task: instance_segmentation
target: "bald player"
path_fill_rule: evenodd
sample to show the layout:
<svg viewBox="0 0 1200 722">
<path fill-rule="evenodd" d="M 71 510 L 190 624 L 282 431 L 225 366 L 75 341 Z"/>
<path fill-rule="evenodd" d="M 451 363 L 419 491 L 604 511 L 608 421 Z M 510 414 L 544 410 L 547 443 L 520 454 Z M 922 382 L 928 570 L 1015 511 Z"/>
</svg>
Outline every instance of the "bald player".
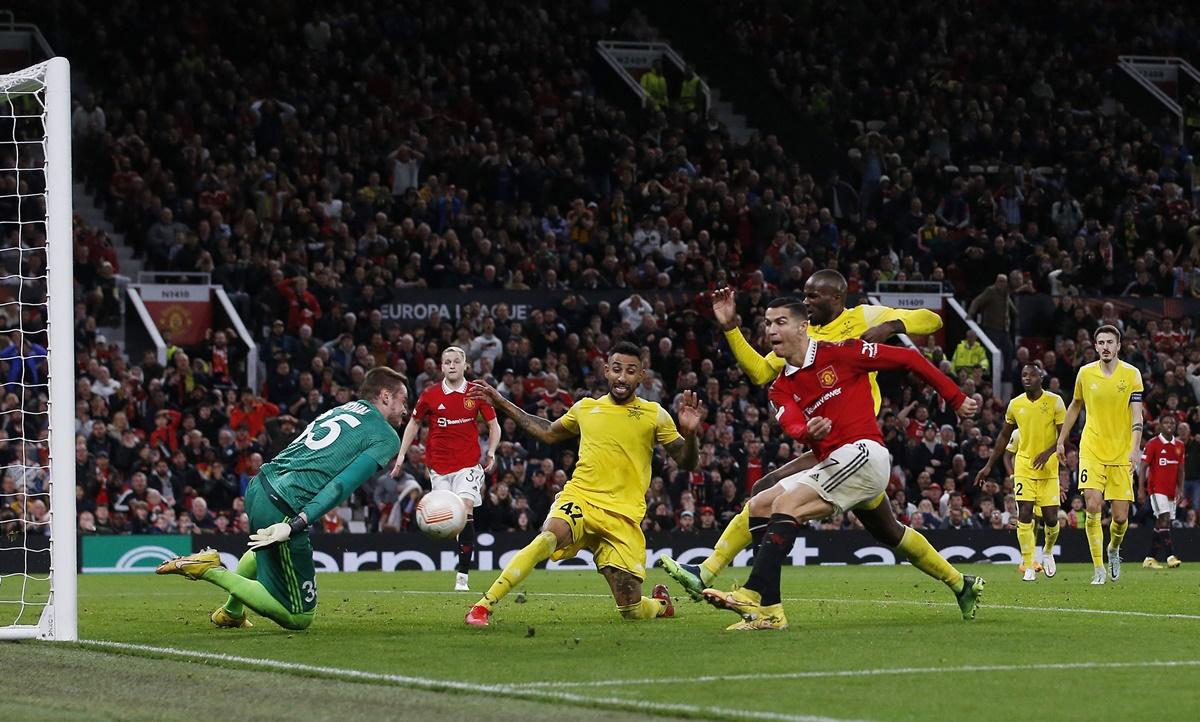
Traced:
<svg viewBox="0 0 1200 722">
<path fill-rule="evenodd" d="M 881 343 L 899 334 L 927 335 L 938 331 L 943 325 L 942 316 L 926 309 L 905 310 L 871 305 L 846 306 L 847 281 L 837 270 L 825 269 L 813 273 L 804 286 L 803 302 L 808 318 L 808 338 L 817 341 L 844 341 L 858 338 L 871 343 Z M 769 519 L 750 517 L 750 505 L 746 504 L 726 527 L 710 556 L 698 565 L 682 565 L 664 554 L 661 559 L 665 571 L 685 588 L 693 599 L 699 601 L 705 588 L 730 564 L 737 553 L 759 540 L 766 530 Z M 739 328 L 733 289 L 721 288 L 712 293 L 714 314 L 739 365 L 754 383 L 765 386 L 776 379 L 787 362 L 772 350 L 764 357 L 751 346 Z M 752 495 L 769 488 L 782 479 L 812 466 L 815 460 L 811 453 L 806 453 L 760 479 L 752 491 Z M 875 372 L 870 372 L 870 383 L 875 412 L 879 411 L 881 399 Z"/>
</svg>

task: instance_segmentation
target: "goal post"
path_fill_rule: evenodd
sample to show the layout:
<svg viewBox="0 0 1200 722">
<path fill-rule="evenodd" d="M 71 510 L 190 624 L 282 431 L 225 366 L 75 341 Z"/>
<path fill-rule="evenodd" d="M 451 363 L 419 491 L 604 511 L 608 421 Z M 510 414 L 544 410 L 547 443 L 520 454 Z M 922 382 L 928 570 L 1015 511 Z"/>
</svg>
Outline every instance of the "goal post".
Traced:
<svg viewBox="0 0 1200 722">
<path fill-rule="evenodd" d="M 77 640 L 77 529 L 75 495 L 75 386 L 70 69 L 67 59 L 59 57 L 0 78 L 0 188 L 0 335 L 0 361 L 8 365 L 9 374 L 1 378 L 4 402 L 0 416 L 17 413 L 18 425 L 5 418 L 5 428 L 21 430 L 1 442 L 10 446 L 0 475 L 0 529 L 0 639 L 36 638 L 65 641 Z M 9 409 L 13 393 L 20 405 Z"/>
</svg>

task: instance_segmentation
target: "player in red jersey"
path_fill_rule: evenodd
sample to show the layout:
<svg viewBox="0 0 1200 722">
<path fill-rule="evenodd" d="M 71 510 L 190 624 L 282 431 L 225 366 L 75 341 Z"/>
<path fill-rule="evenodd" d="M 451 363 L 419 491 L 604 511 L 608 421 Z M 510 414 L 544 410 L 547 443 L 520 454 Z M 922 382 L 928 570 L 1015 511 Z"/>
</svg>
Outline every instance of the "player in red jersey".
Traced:
<svg viewBox="0 0 1200 722">
<path fill-rule="evenodd" d="M 776 354 L 788 361 L 781 375 L 772 385 L 769 395 L 777 421 L 791 438 L 810 445 L 818 463 L 812 468 L 784 479 L 750 499 L 752 516 L 771 518 L 746 585 L 729 593 L 707 588 L 703 596 L 712 606 L 737 612 L 744 620 L 729 628 L 741 630 L 783 629 L 787 626 L 780 595 L 780 567 L 795 541 L 800 523 L 852 510 L 872 536 L 898 551 L 920 570 L 947 584 L 956 595 L 964 620 L 974 618 L 985 580 L 961 573 L 943 559 L 920 533 L 898 523 L 884 494 L 892 464 L 876 420 L 869 371 L 901 369 L 915 372 L 931 385 L 965 417 L 975 414 L 979 403 L 963 394 L 954 383 L 916 351 L 855 340 L 838 343 L 812 341 L 808 337 L 804 304 L 779 298 L 766 309 L 767 337 Z"/>
<path fill-rule="evenodd" d="M 1164 554 L 1167 568 L 1175 568 L 1181 566 L 1181 560 L 1174 555 L 1171 525 L 1184 490 L 1185 449 L 1183 444 L 1175 435 L 1177 422 L 1175 416 L 1165 415 L 1158 420 L 1159 433 L 1146 444 L 1140 462 L 1137 476 L 1141 491 L 1148 493 L 1152 509 L 1157 518 L 1150 553 L 1142 563 L 1145 568 L 1162 569 L 1157 557 Z"/>
<path fill-rule="evenodd" d="M 449 490 L 462 498 L 467 514 L 467 523 L 458 536 L 459 553 L 455 591 L 469 591 L 468 578 L 476 537 L 473 519 L 473 508 L 481 505 L 484 476 L 492 470 L 501 432 L 496 413 L 492 406 L 467 397 L 466 365 L 466 351 L 456 346 L 449 346 L 442 353 L 443 380 L 426 388 L 420 395 L 411 418 L 404 430 L 399 454 L 391 476 L 399 478 L 409 448 L 418 435 L 420 423 L 428 421 L 429 427 L 424 460 L 431 471 L 432 490 Z M 481 417 L 487 421 L 489 429 L 488 444 L 484 460 L 481 466 L 477 420 Z"/>
</svg>

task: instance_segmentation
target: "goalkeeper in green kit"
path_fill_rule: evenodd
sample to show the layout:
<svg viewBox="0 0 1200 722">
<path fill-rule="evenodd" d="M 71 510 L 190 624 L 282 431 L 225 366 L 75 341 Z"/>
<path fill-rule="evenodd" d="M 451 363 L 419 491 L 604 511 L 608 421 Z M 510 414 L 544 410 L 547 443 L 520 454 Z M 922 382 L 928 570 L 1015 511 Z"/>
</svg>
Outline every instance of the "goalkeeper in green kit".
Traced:
<svg viewBox="0 0 1200 722">
<path fill-rule="evenodd" d="M 223 568 L 217 551 L 211 549 L 166 561 L 157 568 L 157 574 L 179 574 L 194 580 L 203 579 L 229 592 L 229 599 L 210 616 L 218 627 L 250 627 L 246 607 L 290 630 L 306 629 L 314 618 L 317 596 L 312 546 L 307 532 L 309 524 L 343 502 L 364 482 L 390 463 L 399 451 L 400 441 L 395 428 L 405 420 L 407 393 L 404 377 L 390 368 L 378 367 L 367 372 L 359 392 L 360 400 L 344 404 L 322 414 L 254 477 L 245 494 L 245 509 L 255 533 L 250 535 L 249 550 L 241 557 L 235 572 Z"/>
</svg>

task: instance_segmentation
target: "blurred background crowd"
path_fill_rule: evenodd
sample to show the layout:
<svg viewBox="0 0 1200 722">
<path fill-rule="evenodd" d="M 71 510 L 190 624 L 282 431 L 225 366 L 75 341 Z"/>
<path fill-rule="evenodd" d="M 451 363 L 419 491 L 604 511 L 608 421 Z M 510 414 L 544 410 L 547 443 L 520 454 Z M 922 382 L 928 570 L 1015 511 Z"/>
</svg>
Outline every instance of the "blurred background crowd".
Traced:
<svg viewBox="0 0 1200 722">
<path fill-rule="evenodd" d="M 735 142 L 721 122 L 673 83 L 660 103 L 631 107 L 605 86 L 593 47 L 604 38 L 650 38 L 682 16 L 658 8 L 653 19 L 621 3 L 399 2 L 156 5 L 120 0 L 100 8 L 77 3 L 68 25 L 97 40 L 71 49 L 92 73 L 73 117 L 76 174 L 149 270 L 207 273 L 228 292 L 261 345 L 266 377 L 258 388 L 244 387 L 246 355 L 232 330 L 214 329 L 200 346 L 170 346 L 168 362 L 129 356 L 97 330 L 120 317 L 119 258 L 107 233 L 80 221 L 75 225 L 77 498 L 81 533 L 246 532 L 241 496 L 256 471 L 322 411 L 350 400 L 366 369 L 386 364 L 409 376 L 411 400 L 439 377 L 440 350 L 453 343 L 469 350 L 470 376 L 487 379 L 522 408 L 554 419 L 581 397 L 602 393 L 604 352 L 620 339 L 641 344 L 649 371 L 638 394 L 671 407 L 683 390 L 696 390 L 709 410 L 699 470 L 683 472 L 661 453 L 655 460 L 644 529 L 682 534 L 721 527 L 739 510 L 756 479 L 799 453 L 766 413 L 765 390 L 747 382 L 725 347 L 704 293 L 725 284 L 737 288 L 742 325 L 758 348 L 765 303 L 800 290 L 813 271 L 835 267 L 848 278 L 853 304 L 881 281 L 923 281 L 959 300 L 1003 353 L 1000 388 L 974 336 L 913 338 L 927 356 L 985 402 L 978 418 L 960 421 L 914 379 L 884 374 L 881 422 L 895 464 L 889 494 L 900 519 L 918 528 L 1009 528 L 1016 523 L 1011 478 L 1002 467 L 980 488 L 972 481 L 992 450 L 1023 360 L 1040 358 L 1050 374 L 1049 390 L 1069 398 L 1079 366 L 1096 359 L 1089 332 L 1111 322 L 1124 332 L 1122 356 L 1144 374 L 1148 436 L 1162 416 L 1175 416 L 1188 449 L 1188 494 L 1175 523 L 1194 528 L 1200 494 L 1200 353 L 1192 317 L 1171 312 L 1171 300 L 1200 299 L 1199 115 L 1182 140 L 1170 123 L 1134 113 L 1118 99 L 1112 67 L 1116 52 L 1186 53 L 1196 9 L 1183 6 L 1154 13 L 1102 2 L 912 3 L 884 8 L 820 0 L 791 15 L 774 3 L 701 1 L 693 11 L 713 43 L 696 70 L 719 79 L 723 60 L 759 69 L 746 83 L 771 107 L 747 142 Z M 541 446 L 507 422 L 476 525 L 490 531 L 536 529 L 574 468 L 575 448 Z M 382 473 L 319 524 L 325 532 L 411 530 L 414 503 L 430 482 L 418 443 L 397 480 Z M 17 443 L 7 443 L 3 493 L 40 490 L 46 474 Z M 385 317 L 386 305 L 437 290 L 458 291 L 463 303 L 418 319 Z M 33 343 L 15 333 L 0 342 L 0 374 L 16 380 Z M 1083 525 L 1073 452 L 1061 478 L 1066 524 Z M 22 422 L 20 393 L 3 398 L 4 438 L 27 438 Z M 788 135 L 797 126 L 821 141 L 818 155 Z M 45 324 L 29 312 L 21 324 L 35 340 Z M 1021 318 L 1024 296 L 1041 299 L 1037 317 Z M 0 515 L 28 519 L 16 495 Z M 820 524 L 833 530 L 857 525 L 849 514 Z M 472 300 L 499 290 L 513 292 L 496 303 Z M 1135 523 L 1151 514 L 1140 499 Z"/>
</svg>

